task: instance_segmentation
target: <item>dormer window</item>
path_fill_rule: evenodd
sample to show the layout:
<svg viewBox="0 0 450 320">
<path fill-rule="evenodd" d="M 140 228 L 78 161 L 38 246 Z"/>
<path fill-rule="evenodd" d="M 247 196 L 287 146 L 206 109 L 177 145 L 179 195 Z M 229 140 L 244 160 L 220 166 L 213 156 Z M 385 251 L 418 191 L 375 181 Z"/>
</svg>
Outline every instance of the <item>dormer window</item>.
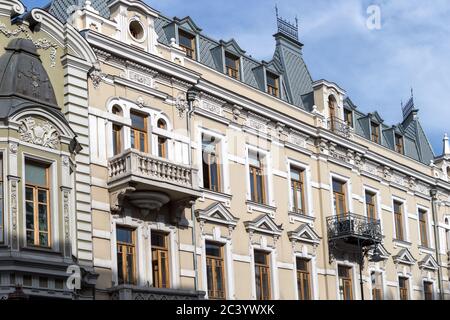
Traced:
<svg viewBox="0 0 450 320">
<path fill-rule="evenodd" d="M 239 70 L 240 64 L 239 57 L 236 56 L 230 53 L 226 52 L 225 55 L 225 64 L 226 74 L 231 77 L 235 79 L 239 79 Z"/>
<path fill-rule="evenodd" d="M 395 134 L 395 151 L 403 155 L 404 153 L 404 144 L 403 137 L 400 135 L 399 134 Z"/>
<path fill-rule="evenodd" d="M 266 76 L 267 80 L 267 93 L 268 93 L 273 96 L 278 97 L 279 97 L 279 77 L 274 74 L 270 72 L 267 72 Z"/>
<path fill-rule="evenodd" d="M 380 143 L 380 129 L 378 124 L 373 122 L 371 122 L 371 141 L 376 143 Z"/>
<path fill-rule="evenodd" d="M 196 45 L 195 36 L 186 32 L 182 30 L 179 30 L 179 45 L 186 53 L 187 57 L 191 58 L 192 59 L 196 59 L 196 56 L 195 51 Z"/>
<path fill-rule="evenodd" d="M 353 114 L 351 110 L 345 109 L 344 110 L 344 120 L 348 126 L 353 128 Z"/>
</svg>

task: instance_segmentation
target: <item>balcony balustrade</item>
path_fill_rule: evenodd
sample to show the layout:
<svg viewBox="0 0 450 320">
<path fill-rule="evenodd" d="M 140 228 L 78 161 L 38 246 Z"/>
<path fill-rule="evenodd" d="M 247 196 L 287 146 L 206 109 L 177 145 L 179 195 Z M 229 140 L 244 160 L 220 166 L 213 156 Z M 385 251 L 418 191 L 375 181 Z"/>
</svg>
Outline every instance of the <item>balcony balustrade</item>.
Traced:
<svg viewBox="0 0 450 320">
<path fill-rule="evenodd" d="M 340 119 L 336 117 L 333 117 L 328 119 L 328 128 L 335 133 L 345 138 L 350 139 L 353 137 L 353 129 L 347 122 Z"/>
<path fill-rule="evenodd" d="M 362 247 L 372 246 L 381 243 L 383 238 L 382 234 L 380 221 L 363 216 L 351 213 L 329 217 L 327 220 L 327 229 L 329 241 L 335 242 L 341 240 L 349 244 L 356 244 Z"/>
</svg>

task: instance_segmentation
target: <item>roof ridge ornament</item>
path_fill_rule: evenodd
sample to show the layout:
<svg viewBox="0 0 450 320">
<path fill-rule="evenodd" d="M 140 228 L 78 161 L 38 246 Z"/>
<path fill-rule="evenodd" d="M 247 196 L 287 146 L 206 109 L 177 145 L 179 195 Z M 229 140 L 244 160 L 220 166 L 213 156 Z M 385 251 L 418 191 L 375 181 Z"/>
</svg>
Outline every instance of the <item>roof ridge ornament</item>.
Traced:
<svg viewBox="0 0 450 320">
<path fill-rule="evenodd" d="M 278 33 L 280 33 L 286 36 L 290 39 L 298 42 L 299 40 L 299 33 L 298 18 L 296 15 L 295 20 L 295 24 L 290 22 L 285 19 L 281 17 L 280 18 L 278 7 L 279 6 L 275 5 L 276 16 L 277 20 Z"/>
<path fill-rule="evenodd" d="M 406 119 L 411 113 L 416 111 L 417 113 L 417 109 L 415 108 L 414 97 L 414 92 L 412 87 L 411 90 L 411 96 L 407 103 L 403 105 L 403 101 L 401 104 L 403 114 L 403 118 Z"/>
</svg>

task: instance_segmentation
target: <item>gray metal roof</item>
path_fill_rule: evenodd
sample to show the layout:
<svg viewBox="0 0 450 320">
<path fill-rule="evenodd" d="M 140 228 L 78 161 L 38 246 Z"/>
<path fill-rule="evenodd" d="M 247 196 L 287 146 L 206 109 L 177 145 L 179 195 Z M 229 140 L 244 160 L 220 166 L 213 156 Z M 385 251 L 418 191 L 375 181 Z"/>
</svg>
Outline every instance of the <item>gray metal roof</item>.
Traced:
<svg viewBox="0 0 450 320">
<path fill-rule="evenodd" d="M 76 9 L 84 6 L 86 0 L 52 0 L 47 9 L 47 11 L 50 13 L 63 23 L 66 23 L 68 19 L 71 15 Z M 107 19 L 110 17 L 110 13 L 108 5 L 108 0 L 92 0 L 91 4 L 94 9 L 98 11 L 101 16 Z"/>
</svg>

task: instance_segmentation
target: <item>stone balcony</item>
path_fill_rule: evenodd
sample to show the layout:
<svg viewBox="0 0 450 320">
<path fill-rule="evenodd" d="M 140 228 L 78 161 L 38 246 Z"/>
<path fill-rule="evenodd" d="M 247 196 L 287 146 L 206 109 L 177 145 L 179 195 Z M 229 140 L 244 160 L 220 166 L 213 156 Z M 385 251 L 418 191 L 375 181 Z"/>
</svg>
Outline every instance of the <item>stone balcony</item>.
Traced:
<svg viewBox="0 0 450 320">
<path fill-rule="evenodd" d="M 129 148 L 122 153 L 110 159 L 108 163 L 108 186 L 111 196 L 111 203 L 112 211 L 116 211 L 120 209 L 122 200 L 125 198 L 133 205 L 142 209 L 153 210 L 158 209 L 170 202 L 172 205 L 194 200 L 202 195 L 198 186 L 197 170 L 191 167 L 154 156 L 150 154 L 140 152 Z"/>
<path fill-rule="evenodd" d="M 110 295 L 112 300 L 200 300 L 204 299 L 205 292 L 199 291 L 180 289 L 162 289 L 150 287 L 142 287 L 130 285 L 121 285 L 109 289 L 108 291 Z"/>
</svg>

